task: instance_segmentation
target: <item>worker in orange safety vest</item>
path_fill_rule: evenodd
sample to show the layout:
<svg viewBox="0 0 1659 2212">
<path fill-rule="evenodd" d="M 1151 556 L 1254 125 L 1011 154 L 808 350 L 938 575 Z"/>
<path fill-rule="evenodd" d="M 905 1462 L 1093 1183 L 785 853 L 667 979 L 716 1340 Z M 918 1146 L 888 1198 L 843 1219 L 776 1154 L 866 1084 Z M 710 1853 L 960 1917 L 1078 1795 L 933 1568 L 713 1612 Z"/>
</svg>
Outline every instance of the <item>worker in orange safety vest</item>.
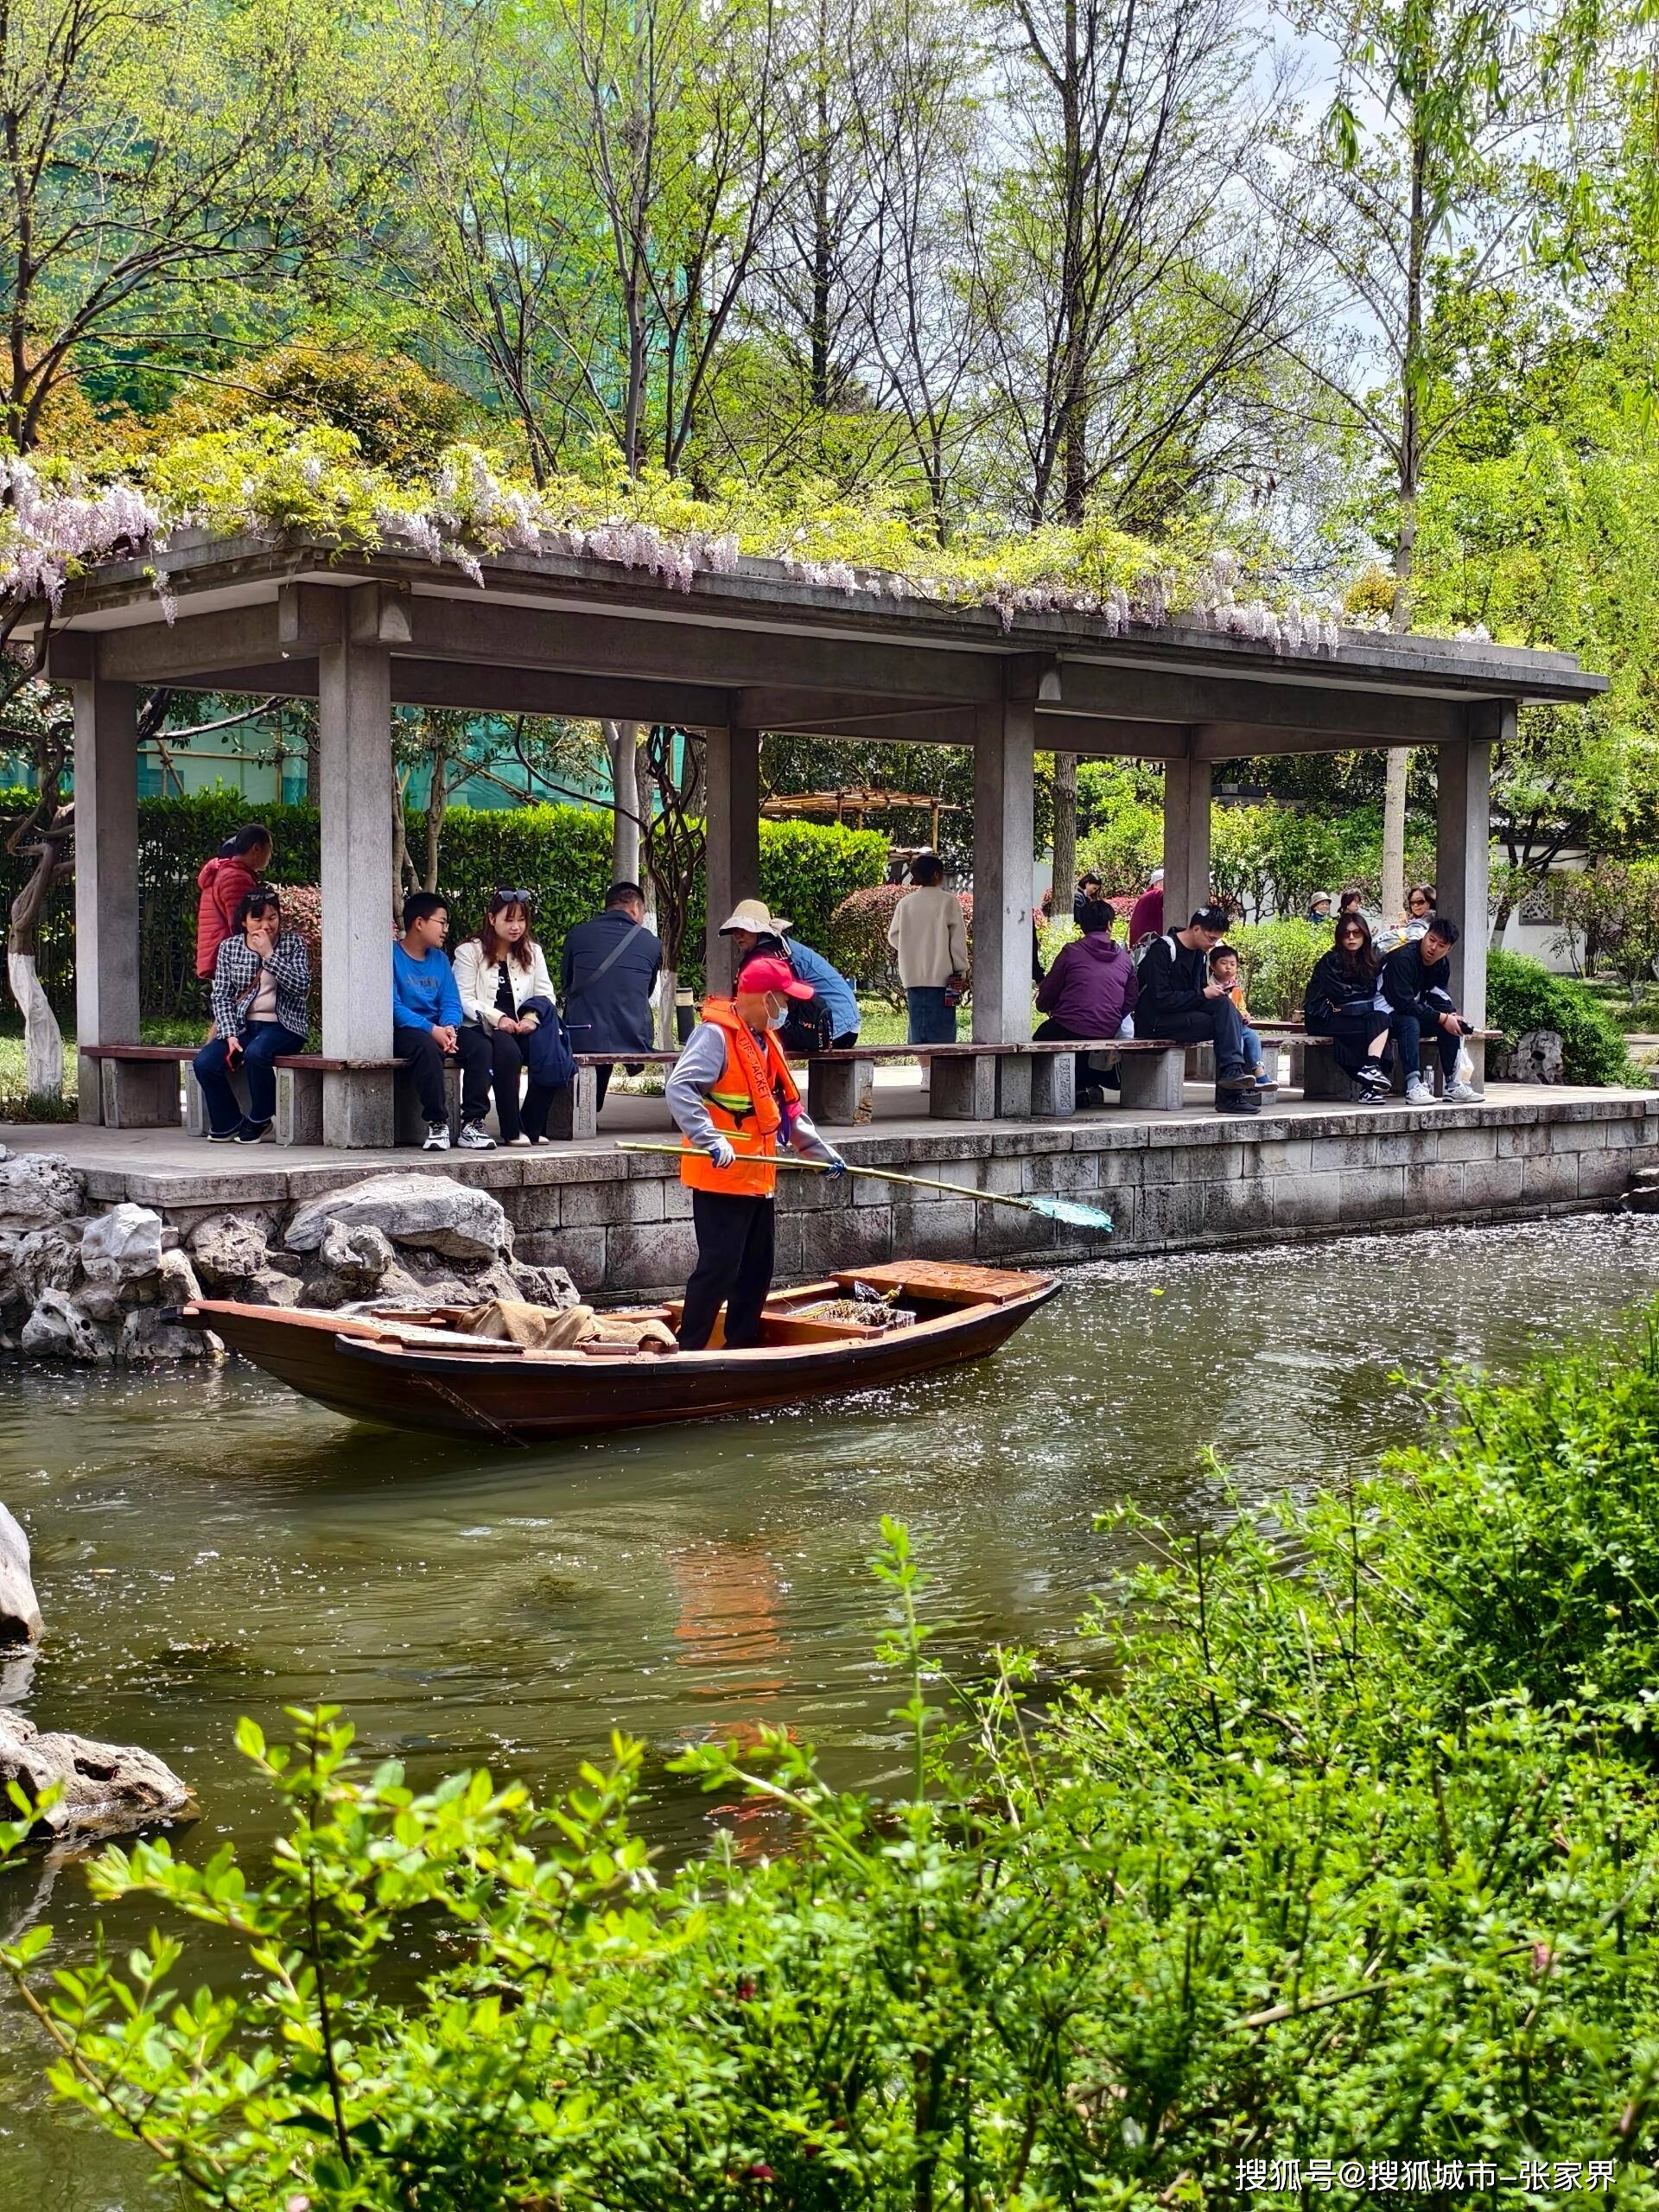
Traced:
<svg viewBox="0 0 1659 2212">
<path fill-rule="evenodd" d="M 678 1337 L 683 1351 L 705 1349 L 722 1304 L 726 1306 L 725 1344 L 737 1350 L 760 1344 L 761 1312 L 770 1290 L 774 1261 L 776 1163 L 779 1135 L 803 1156 L 823 1160 L 833 1174 L 845 1173 L 846 1163 L 819 1135 L 801 1107 L 799 1092 L 772 1033 L 785 1016 L 787 1000 L 810 997 L 812 987 L 797 979 L 785 959 L 759 954 L 742 963 L 732 999 L 709 997 L 667 1082 L 666 1102 L 690 1150 L 682 1161 L 681 1179 L 690 1188 L 698 1258 L 687 1287 Z"/>
</svg>

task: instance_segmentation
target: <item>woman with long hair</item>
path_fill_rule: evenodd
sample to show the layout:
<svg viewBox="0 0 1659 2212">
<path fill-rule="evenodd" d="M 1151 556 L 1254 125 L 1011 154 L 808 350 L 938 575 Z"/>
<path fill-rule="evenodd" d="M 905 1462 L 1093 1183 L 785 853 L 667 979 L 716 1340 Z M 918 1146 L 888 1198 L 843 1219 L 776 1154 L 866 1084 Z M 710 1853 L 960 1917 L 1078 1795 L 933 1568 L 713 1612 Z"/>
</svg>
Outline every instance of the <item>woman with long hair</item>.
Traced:
<svg viewBox="0 0 1659 2212">
<path fill-rule="evenodd" d="M 209 1141 L 257 1143 L 270 1134 L 276 1112 L 276 1056 L 303 1052 L 308 1027 L 308 957 L 302 938 L 283 927 L 280 899 L 274 890 L 257 887 L 244 896 L 236 910 L 235 928 L 218 946 L 213 983 L 213 1035 L 195 1056 L 193 1067 L 207 1107 Z M 231 1079 L 236 1073 L 245 1077 L 250 1105 L 245 1116 Z"/>
<path fill-rule="evenodd" d="M 490 1043 L 492 1082 L 501 1140 L 505 1145 L 524 1146 L 544 1140 L 552 1091 L 532 1079 L 520 1108 L 520 1087 L 527 1061 L 527 1041 L 545 1018 L 557 1020 L 555 991 L 542 948 L 531 934 L 528 890 L 499 888 L 493 898 L 477 937 L 458 947 L 454 957 L 454 978 L 467 1026 L 480 1028 Z"/>
<path fill-rule="evenodd" d="M 1360 1103 L 1378 1103 L 1390 1092 L 1389 1008 L 1382 994 L 1379 959 L 1363 914 L 1350 910 L 1338 918 L 1332 947 L 1319 961 L 1305 990 L 1304 1018 L 1309 1034 L 1330 1037 L 1338 1064 L 1358 1084 Z"/>
</svg>

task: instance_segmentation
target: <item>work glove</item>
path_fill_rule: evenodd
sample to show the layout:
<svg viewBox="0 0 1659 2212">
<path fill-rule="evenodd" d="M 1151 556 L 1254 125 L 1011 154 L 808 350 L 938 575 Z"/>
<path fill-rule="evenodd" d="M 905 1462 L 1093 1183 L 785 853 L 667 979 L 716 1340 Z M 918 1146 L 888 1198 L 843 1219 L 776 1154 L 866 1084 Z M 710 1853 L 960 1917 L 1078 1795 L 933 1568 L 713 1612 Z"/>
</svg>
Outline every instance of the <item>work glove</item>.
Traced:
<svg viewBox="0 0 1659 2212">
<path fill-rule="evenodd" d="M 725 1136 L 716 1136 L 708 1147 L 709 1155 L 715 1166 L 720 1169 L 730 1168 L 737 1156 L 733 1144 Z"/>
<path fill-rule="evenodd" d="M 827 1163 L 828 1173 L 832 1179 L 844 1175 L 848 1173 L 848 1164 L 839 1154 L 831 1151 Z"/>
</svg>

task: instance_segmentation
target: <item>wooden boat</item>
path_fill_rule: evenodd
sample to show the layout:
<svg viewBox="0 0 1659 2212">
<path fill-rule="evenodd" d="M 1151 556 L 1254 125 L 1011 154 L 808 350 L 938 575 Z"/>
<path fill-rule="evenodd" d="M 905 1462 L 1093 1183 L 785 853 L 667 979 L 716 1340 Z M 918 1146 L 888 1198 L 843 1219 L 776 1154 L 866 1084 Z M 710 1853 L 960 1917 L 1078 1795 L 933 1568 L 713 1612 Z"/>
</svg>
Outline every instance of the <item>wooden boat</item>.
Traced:
<svg viewBox="0 0 1659 2212">
<path fill-rule="evenodd" d="M 180 1320 L 207 1331 L 290 1387 L 346 1417 L 386 1426 L 521 1444 L 632 1427 L 726 1415 L 821 1395 L 868 1389 L 984 1357 L 1000 1348 L 1060 1286 L 1045 1274 L 916 1260 L 880 1264 L 773 1294 L 766 1308 L 761 1346 L 730 1351 L 717 1336 L 706 1351 L 655 1353 L 600 1344 L 570 1350 L 534 1350 L 461 1333 L 456 1309 L 362 1311 L 353 1315 L 205 1300 L 184 1306 Z M 884 1294 L 908 1319 L 879 1306 L 867 1322 L 846 1309 L 861 1283 Z M 632 1313 L 628 1319 L 677 1323 L 678 1302 Z"/>
</svg>

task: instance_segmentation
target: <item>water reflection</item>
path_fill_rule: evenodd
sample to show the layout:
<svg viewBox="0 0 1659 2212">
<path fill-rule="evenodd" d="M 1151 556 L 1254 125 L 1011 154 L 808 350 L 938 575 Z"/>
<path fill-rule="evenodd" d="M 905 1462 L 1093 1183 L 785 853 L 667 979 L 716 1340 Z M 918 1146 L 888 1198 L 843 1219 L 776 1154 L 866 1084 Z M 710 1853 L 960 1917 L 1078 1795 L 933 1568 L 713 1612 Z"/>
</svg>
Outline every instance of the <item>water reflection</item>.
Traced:
<svg viewBox="0 0 1659 2212">
<path fill-rule="evenodd" d="M 1123 1498 L 1192 1526 L 1227 1510 L 1204 1455 L 1212 1446 L 1247 1497 L 1319 1484 L 1419 1430 L 1419 1402 L 1395 1370 L 1424 1371 L 1418 1332 L 1431 1312 L 1437 1352 L 1507 1370 L 1539 1347 L 1572 1339 L 1659 1287 L 1659 1223 L 1588 1217 L 1527 1227 L 1373 1238 L 1088 1268 L 993 1362 L 846 1402 L 504 1455 L 465 1442 L 354 1429 L 245 1370 L 124 1378 L 20 1367 L 0 1371 L 0 1491 L 29 1526 L 50 1635 L 22 1697 L 42 1723 L 144 1742 L 197 1786 L 204 1815 L 191 1848 L 268 1835 L 270 1809 L 226 1747 L 239 1712 L 277 1728 L 283 1705 L 327 1699 L 348 1707 L 371 1752 L 404 1756 L 419 1782 L 469 1761 L 514 1769 L 549 1792 L 619 1726 L 649 1744 L 654 1836 L 672 1849 L 703 1833 L 708 1802 L 660 1774 L 663 1758 L 687 1738 L 770 1721 L 820 1743 L 841 1779 L 878 1782 L 903 1768 L 871 1647 L 880 1611 L 867 1570 L 882 1512 L 906 1519 L 929 1574 L 943 1656 L 963 1662 L 997 1639 L 1046 1644 L 1065 1666 L 1086 1661 L 1073 1624 L 1125 1554 L 1096 1520 Z M 85 2212 L 139 2197 L 134 2164 L 30 2111 L 1 2114 L 0 2212 Z M 0 2010 L 0 2107 L 35 2075 L 34 2047 L 11 2010 Z M 83 1887 L 73 1867 L 60 1878 L 51 1909 L 68 1947 L 87 1936 Z"/>
</svg>

